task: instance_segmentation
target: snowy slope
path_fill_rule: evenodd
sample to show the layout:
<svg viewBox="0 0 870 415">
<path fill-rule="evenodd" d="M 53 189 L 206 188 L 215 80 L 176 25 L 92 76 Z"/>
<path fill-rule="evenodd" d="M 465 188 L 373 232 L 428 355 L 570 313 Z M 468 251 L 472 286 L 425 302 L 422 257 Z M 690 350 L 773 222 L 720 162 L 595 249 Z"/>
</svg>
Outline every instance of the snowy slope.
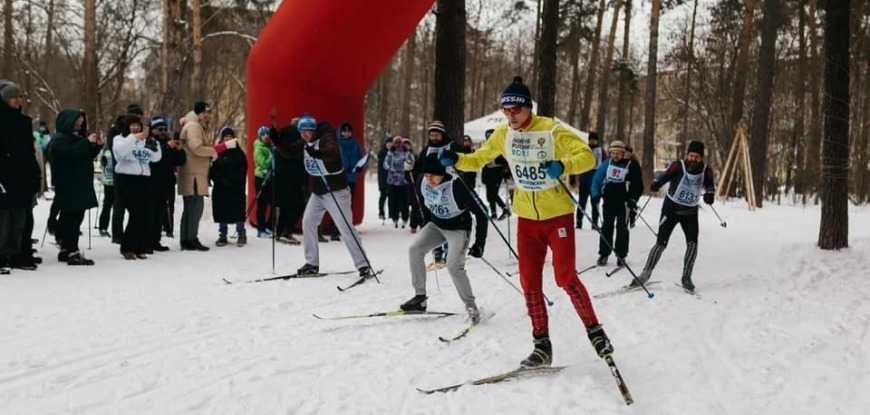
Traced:
<svg viewBox="0 0 870 415">
<path fill-rule="evenodd" d="M 391 310 L 412 295 L 405 249 L 412 236 L 376 221 L 376 185 L 369 185 L 368 222 L 362 225 L 364 243 L 376 267 L 385 269 L 380 285 L 369 283 L 342 294 L 334 286 L 351 282 L 355 276 L 225 286 L 220 277 L 240 280 L 266 276 L 271 271 L 270 241 L 254 239 L 246 248 L 225 247 L 206 253 L 177 253 L 177 242 L 171 240 L 173 251 L 145 261 L 125 262 L 107 239 L 94 238 L 93 249 L 85 252 L 98 263 L 94 268 L 73 268 L 57 264 L 53 246 L 41 249 L 47 263 L 36 273 L 19 272 L 0 278 L 0 414 L 128 413 L 289 414 L 542 414 L 565 413 L 714 414 L 863 414 L 870 405 L 870 338 L 870 281 L 870 208 L 852 208 L 851 249 L 836 253 L 815 250 L 819 208 L 774 206 L 750 213 L 738 202 L 719 207 L 729 226 L 723 230 L 709 211 L 702 212 L 700 246 L 695 279 L 701 299 L 684 294 L 672 284 L 680 278 L 684 245 L 678 229 L 653 278 L 662 280 L 652 301 L 637 293 L 593 301 L 616 349 L 615 357 L 637 403 L 625 407 L 606 366 L 595 356 L 569 300 L 553 284 L 551 268 L 545 271 L 545 291 L 556 303 L 549 313 L 556 364 L 571 366 L 560 374 L 488 386 L 468 386 L 452 394 L 422 395 L 414 387 L 436 387 L 511 369 L 530 351 L 530 329 L 521 297 L 477 259 L 467 264 L 479 304 L 496 315 L 460 342 L 448 345 L 436 340 L 463 327 L 461 317 L 318 321 L 310 314 L 333 315 Z M 448 276 L 443 272 L 429 277 L 430 310 L 463 310 Z M 593 270 L 582 276 L 593 295 L 628 283 L 627 271 L 606 279 L 603 270 Z M 322 270 L 345 270 L 353 268 L 342 244 L 322 244 Z M 639 269 L 654 239 L 640 223 L 632 232 L 630 264 Z M 510 273 L 516 268 L 496 233 L 491 231 L 485 256 Z M 578 268 L 593 263 L 597 253 L 596 235 L 586 229 L 578 234 Z M 279 245 L 278 271 L 287 273 L 302 264 L 302 248 Z M 217 236 L 207 211 L 202 230 L 209 244 Z M 36 232 L 41 235 L 48 205 L 39 205 Z M 653 200 L 644 216 L 654 222 L 662 200 Z"/>
</svg>

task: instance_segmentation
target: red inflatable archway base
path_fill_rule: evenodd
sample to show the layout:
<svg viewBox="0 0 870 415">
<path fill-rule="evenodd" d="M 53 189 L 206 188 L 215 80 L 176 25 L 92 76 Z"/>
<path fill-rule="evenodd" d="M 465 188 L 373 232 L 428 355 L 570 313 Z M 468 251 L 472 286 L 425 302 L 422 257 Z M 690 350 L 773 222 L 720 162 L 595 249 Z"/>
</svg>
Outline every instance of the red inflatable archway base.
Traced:
<svg viewBox="0 0 870 415">
<path fill-rule="evenodd" d="M 431 6 L 434 0 L 351 0 L 331 1 L 285 0 L 262 31 L 249 56 L 246 69 L 247 85 L 247 137 L 256 137 L 257 127 L 271 123 L 270 113 L 275 112 L 279 124 L 286 125 L 291 118 L 308 111 L 320 121 L 328 121 L 336 127 L 346 121 L 350 122 L 361 145 L 365 150 L 364 99 L 369 87 Z M 360 174 L 354 199 L 353 221 L 356 225 L 362 221 L 364 210 L 364 175 Z M 248 154 L 252 154 L 253 139 L 248 139 Z M 253 190 L 253 173 L 249 178 L 249 188 Z M 254 192 L 249 190 L 249 202 L 253 200 Z"/>
</svg>

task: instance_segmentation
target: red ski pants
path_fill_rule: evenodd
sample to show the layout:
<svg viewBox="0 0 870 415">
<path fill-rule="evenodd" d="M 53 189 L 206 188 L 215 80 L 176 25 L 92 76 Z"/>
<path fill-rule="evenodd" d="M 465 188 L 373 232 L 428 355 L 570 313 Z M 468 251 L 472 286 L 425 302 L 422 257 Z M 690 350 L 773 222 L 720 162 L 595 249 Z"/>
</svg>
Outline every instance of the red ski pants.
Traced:
<svg viewBox="0 0 870 415">
<path fill-rule="evenodd" d="M 543 270 L 548 247 L 552 250 L 553 268 L 557 285 L 566 291 L 585 327 L 597 325 L 598 321 L 586 289 L 576 274 L 575 261 L 575 243 L 573 216 L 570 214 L 540 221 L 522 218 L 518 219 L 518 241 L 520 278 L 533 331 L 535 337 L 548 336 L 548 317 L 542 289 Z"/>
</svg>

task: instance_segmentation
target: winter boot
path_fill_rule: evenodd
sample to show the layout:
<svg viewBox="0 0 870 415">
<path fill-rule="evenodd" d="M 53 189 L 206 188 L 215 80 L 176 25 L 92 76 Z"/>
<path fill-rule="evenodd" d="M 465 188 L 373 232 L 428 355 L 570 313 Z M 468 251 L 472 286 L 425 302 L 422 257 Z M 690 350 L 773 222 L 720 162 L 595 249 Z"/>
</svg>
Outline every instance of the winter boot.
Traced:
<svg viewBox="0 0 870 415">
<path fill-rule="evenodd" d="M 122 252 L 121 254 L 125 260 L 136 260 L 137 258 L 137 257 L 134 253 L 130 252 Z"/>
<path fill-rule="evenodd" d="M 215 243 L 216 246 L 219 247 L 223 247 L 227 245 L 228 243 L 227 236 L 223 234 L 221 234 L 218 239 Z"/>
<path fill-rule="evenodd" d="M 107 237 L 111 238 L 111 235 L 108 231 L 104 229 L 100 229 L 99 231 L 99 235 L 102 237 Z"/>
<path fill-rule="evenodd" d="M 0 257 L 0 275 L 7 275 L 11 274 L 11 267 L 9 266 L 9 262 L 7 258 L 5 257 Z"/>
<path fill-rule="evenodd" d="M 160 252 L 165 252 L 170 250 L 170 248 L 166 246 L 164 246 L 158 242 L 152 247 L 153 251 Z"/>
<path fill-rule="evenodd" d="M 427 308 L 427 296 L 423 295 L 415 295 L 415 296 L 401 305 L 400 306 L 401 311 L 406 311 L 425 312 Z"/>
<path fill-rule="evenodd" d="M 339 233 L 335 233 L 330 236 L 330 240 L 332 241 L 336 241 L 337 242 L 341 240 L 340 235 Z"/>
<path fill-rule="evenodd" d="M 266 229 L 267 230 L 258 230 L 257 234 L 257 238 L 270 238 L 272 237 L 272 233 L 270 230 Z"/>
<path fill-rule="evenodd" d="M 491 212 L 490 215 L 491 218 L 494 219 L 498 218 L 497 210 L 495 206 L 491 206 L 490 209 Z"/>
<path fill-rule="evenodd" d="M 57 258 L 59 262 L 67 262 L 69 258 L 70 254 L 70 252 L 69 251 L 61 250 L 58 254 Z"/>
<path fill-rule="evenodd" d="M 588 337 L 599 356 L 603 358 L 613 353 L 613 347 L 609 339 L 601 326 L 602 325 L 595 325 L 588 328 L 587 331 Z"/>
<path fill-rule="evenodd" d="M 617 264 L 619 267 L 623 267 L 626 266 L 626 262 L 624 258 L 622 257 L 617 257 Z"/>
<path fill-rule="evenodd" d="M 318 242 L 321 243 L 325 243 L 329 241 L 328 239 L 321 234 L 318 233 Z"/>
<path fill-rule="evenodd" d="M 297 271 L 297 275 L 300 276 L 308 276 L 315 275 L 319 274 L 319 267 L 314 265 L 309 264 L 305 264 L 305 265 L 298 269 Z"/>
<path fill-rule="evenodd" d="M 607 265 L 608 260 L 608 256 L 606 255 L 600 255 L 597 261 L 597 265 L 599 266 L 603 266 Z"/>
<path fill-rule="evenodd" d="M 94 265 L 94 261 L 83 257 L 79 251 L 76 251 L 69 254 L 68 260 L 66 261 L 68 265 L 73 266 L 90 266 Z"/>
<path fill-rule="evenodd" d="M 536 337 L 533 342 L 534 348 L 530 355 L 526 358 L 520 364 L 522 368 L 531 368 L 546 367 L 552 365 L 552 346 L 548 336 L 543 336 L 541 337 Z"/>
<path fill-rule="evenodd" d="M 137 259 L 144 260 L 148 258 L 146 254 L 144 253 L 139 253 L 135 254 L 135 256 Z"/>
<path fill-rule="evenodd" d="M 247 243 L 247 239 L 246 234 L 239 234 L 237 240 L 237 244 L 236 242 L 237 247 L 244 247 Z"/>
<path fill-rule="evenodd" d="M 511 216 L 511 212 L 508 208 L 504 208 L 501 215 L 499 216 L 498 220 L 501 221 L 506 219 L 510 217 Z"/>
</svg>

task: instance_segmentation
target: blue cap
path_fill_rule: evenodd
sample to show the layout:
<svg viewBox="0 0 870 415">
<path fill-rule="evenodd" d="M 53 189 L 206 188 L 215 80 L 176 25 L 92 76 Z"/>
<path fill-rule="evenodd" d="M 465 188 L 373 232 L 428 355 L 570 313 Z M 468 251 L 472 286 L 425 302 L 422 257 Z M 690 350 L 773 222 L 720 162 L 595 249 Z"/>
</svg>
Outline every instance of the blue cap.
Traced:
<svg viewBox="0 0 870 415">
<path fill-rule="evenodd" d="M 257 136 L 261 138 L 268 135 L 270 131 L 270 128 L 266 126 L 261 126 L 257 131 Z"/>
<path fill-rule="evenodd" d="M 309 113 L 305 113 L 299 120 L 297 124 L 297 128 L 300 132 L 303 131 L 316 131 L 317 127 L 317 122 L 315 118 Z"/>
</svg>

